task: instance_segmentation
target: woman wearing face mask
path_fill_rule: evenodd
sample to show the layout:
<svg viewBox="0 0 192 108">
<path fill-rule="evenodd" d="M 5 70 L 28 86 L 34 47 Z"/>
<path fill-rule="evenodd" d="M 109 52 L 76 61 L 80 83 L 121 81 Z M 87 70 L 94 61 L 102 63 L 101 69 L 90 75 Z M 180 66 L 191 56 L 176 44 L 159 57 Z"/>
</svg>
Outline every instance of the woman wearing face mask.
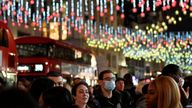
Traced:
<svg viewBox="0 0 192 108">
<path fill-rule="evenodd" d="M 74 98 L 74 108 L 89 108 L 89 105 L 88 107 L 87 103 L 89 99 L 89 92 L 88 88 L 89 88 L 86 82 L 79 82 L 79 83 L 73 86 L 72 90 L 72 94 Z"/>
<path fill-rule="evenodd" d="M 121 100 L 119 95 L 114 95 L 112 91 L 115 89 L 115 77 L 112 71 L 110 70 L 105 70 L 101 72 L 100 71 L 99 78 L 99 84 L 98 89 L 97 87 L 94 91 L 95 98 L 99 101 L 100 107 L 101 108 L 121 108 L 120 101 Z"/>
</svg>

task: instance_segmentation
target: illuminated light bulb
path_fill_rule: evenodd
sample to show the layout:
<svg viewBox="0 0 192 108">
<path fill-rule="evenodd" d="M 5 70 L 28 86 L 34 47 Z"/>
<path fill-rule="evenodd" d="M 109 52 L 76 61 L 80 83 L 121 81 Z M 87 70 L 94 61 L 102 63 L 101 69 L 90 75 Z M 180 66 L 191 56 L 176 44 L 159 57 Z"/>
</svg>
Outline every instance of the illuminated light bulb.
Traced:
<svg viewBox="0 0 192 108">
<path fill-rule="evenodd" d="M 150 11 L 150 7 L 147 7 L 146 10 L 149 11 Z"/>
<path fill-rule="evenodd" d="M 182 21 L 182 17 L 179 17 L 178 20 L 181 21 Z"/>
<path fill-rule="evenodd" d="M 175 0 L 174 3 L 173 1 L 171 5 L 173 6 L 171 7 L 175 7 L 177 3 L 176 2 Z"/>
<path fill-rule="evenodd" d="M 141 17 L 145 17 L 145 13 L 143 11 L 140 15 Z"/>
<path fill-rule="evenodd" d="M 177 9 L 175 12 L 175 15 L 179 15 L 179 11 Z"/>
<path fill-rule="evenodd" d="M 146 26 L 146 30 L 150 29 L 148 28 L 150 27 Z"/>
<path fill-rule="evenodd" d="M 12 26 L 15 26 L 16 25 L 15 22 L 12 22 Z"/>
<path fill-rule="evenodd" d="M 33 5 L 34 4 L 34 0 L 30 0 L 30 5 Z"/>
<path fill-rule="evenodd" d="M 165 7 L 164 5 L 162 8 L 163 11 L 166 11 L 167 9 L 166 5 Z"/>
<path fill-rule="evenodd" d="M 139 29 L 138 24 L 137 26 L 136 24 L 135 29 Z"/>
<path fill-rule="evenodd" d="M 167 5 L 166 8 L 169 9 L 170 9 L 170 5 Z"/>
<path fill-rule="evenodd" d="M 153 29 L 155 26 L 155 24 L 152 24 Z"/>
<path fill-rule="evenodd" d="M 168 23 L 171 24 L 172 22 L 171 18 L 170 20 L 169 18 Z"/>
<path fill-rule="evenodd" d="M 170 19 L 170 16 L 166 16 L 166 19 Z"/>
<path fill-rule="evenodd" d="M 101 11 L 100 16 L 103 17 L 104 15 L 103 11 L 102 13 Z"/>
<path fill-rule="evenodd" d="M 176 19 L 173 17 L 171 17 L 171 20 L 174 21 Z"/>
<path fill-rule="evenodd" d="M 105 13 L 109 12 L 108 11 L 105 7 L 104 12 Z"/>
<path fill-rule="evenodd" d="M 159 29 L 159 26 L 157 24 L 156 29 Z"/>
<path fill-rule="evenodd" d="M 169 28 L 166 26 L 164 26 L 164 30 L 167 30 Z"/>
<path fill-rule="evenodd" d="M 97 6 L 96 9 L 98 11 L 100 11 L 100 6 Z"/>
<path fill-rule="evenodd" d="M 135 36 L 135 32 L 132 32 L 131 35 L 134 36 Z"/>
<path fill-rule="evenodd" d="M 174 23 L 172 24 L 175 24 L 176 26 L 177 22 L 176 20 L 172 22 Z"/>
<path fill-rule="evenodd" d="M 184 13 L 182 14 L 187 15 L 187 11 L 186 10 L 182 12 Z"/>
<path fill-rule="evenodd" d="M 137 8 L 133 8 L 132 10 L 134 14 L 135 13 L 137 12 Z"/>
<path fill-rule="evenodd" d="M 157 32 L 158 31 L 154 30 L 154 34 L 157 34 Z"/>
<path fill-rule="evenodd" d="M 189 9 L 189 5 L 186 5 L 186 9 Z"/>
<path fill-rule="evenodd" d="M 125 15 L 123 14 L 121 14 L 121 19 L 124 19 L 125 17 Z"/>
<path fill-rule="evenodd" d="M 189 10 L 192 11 L 192 6 L 190 6 Z"/>
<path fill-rule="evenodd" d="M 118 5 L 116 5 L 116 10 L 119 11 L 120 10 L 120 6 Z"/>
<path fill-rule="evenodd" d="M 190 17 L 192 17 L 192 11 L 190 14 Z"/>
<path fill-rule="evenodd" d="M 167 24 L 164 22 L 162 22 L 162 25 L 165 26 Z"/>
<path fill-rule="evenodd" d="M 29 26 L 27 25 L 25 25 L 25 28 L 29 28 Z"/>
</svg>

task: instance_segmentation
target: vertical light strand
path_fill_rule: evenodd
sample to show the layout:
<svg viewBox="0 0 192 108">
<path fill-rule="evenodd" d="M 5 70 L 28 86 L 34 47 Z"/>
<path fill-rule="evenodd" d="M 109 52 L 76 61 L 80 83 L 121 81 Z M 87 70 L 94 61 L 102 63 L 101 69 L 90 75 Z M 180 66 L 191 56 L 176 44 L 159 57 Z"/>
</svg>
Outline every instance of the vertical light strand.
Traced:
<svg viewBox="0 0 192 108">
<path fill-rule="evenodd" d="M 88 0 L 85 0 L 85 14 L 87 17 L 89 13 L 88 4 Z"/>
<path fill-rule="evenodd" d="M 84 25 L 82 24 L 84 24 L 83 11 L 83 7 L 82 0 L 80 0 L 79 3 L 80 8 L 79 9 L 80 21 L 81 30 L 82 29 L 84 29 Z"/>
<path fill-rule="evenodd" d="M 177 3 L 177 1 L 176 0 L 172 0 L 172 5 L 171 3 L 172 7 L 175 7 Z"/>
<path fill-rule="evenodd" d="M 20 24 L 20 20 L 22 15 L 22 13 L 20 9 L 16 10 L 18 11 L 17 14 L 17 18 L 18 26 L 22 25 Z M 18 8 L 20 8 L 20 1 L 18 1 Z"/>
<path fill-rule="evenodd" d="M 60 9 L 59 9 L 62 14 L 64 13 L 62 13 L 64 9 L 63 6 L 63 0 L 60 0 L 60 7 L 59 5 Z"/>
<path fill-rule="evenodd" d="M 107 13 L 108 11 L 107 6 L 107 2 L 108 1 L 104 0 L 103 4 L 104 2 L 103 6 L 104 4 L 104 13 Z"/>
<path fill-rule="evenodd" d="M 192 0 L 190 0 L 190 11 L 192 11 Z"/>
<path fill-rule="evenodd" d="M 104 15 L 103 4 L 103 0 L 100 0 L 100 17 L 103 17 Z"/>
<path fill-rule="evenodd" d="M 131 0 L 133 5 L 133 7 L 132 12 L 135 13 L 137 12 L 136 4 L 136 0 Z"/>
<path fill-rule="evenodd" d="M 179 5 L 183 8 L 184 7 L 183 0 L 180 0 Z"/>
<path fill-rule="evenodd" d="M 146 3 L 146 10 L 149 11 L 150 11 L 149 0 L 147 0 Z"/>
<path fill-rule="evenodd" d="M 141 12 L 140 16 L 143 17 L 145 17 L 144 8 L 144 2 L 142 0 L 141 7 Z"/>
<path fill-rule="evenodd" d="M 40 20 L 39 15 L 39 0 L 37 0 L 36 3 L 36 17 L 35 15 L 36 21 L 36 26 L 39 26 L 39 20 L 40 22 L 39 18 Z"/>
<path fill-rule="evenodd" d="M 67 0 L 66 1 L 65 6 L 66 4 L 65 15 L 65 20 L 67 21 L 69 17 L 69 5 Z"/>
<path fill-rule="evenodd" d="M 156 0 L 153 0 L 153 9 L 152 9 L 155 13 L 156 9 Z"/>
<path fill-rule="evenodd" d="M 11 8 L 10 10 L 11 6 L 9 2 L 7 4 L 7 15 L 9 18 L 11 14 L 11 10 L 10 12 Z"/>
<path fill-rule="evenodd" d="M 75 21 L 76 25 L 75 23 L 76 30 L 80 30 L 80 5 L 79 1 L 77 1 L 76 6 L 76 23 Z"/>
<path fill-rule="evenodd" d="M 124 0 L 121 0 L 121 19 L 124 19 L 125 15 L 124 17 Z"/>
<path fill-rule="evenodd" d="M 25 10 L 26 8 L 25 12 L 24 17 L 25 28 L 28 28 L 28 24 L 27 26 L 28 21 L 28 17 L 29 11 L 28 12 L 29 6 L 29 2 L 27 0 L 25 4 Z"/>
<path fill-rule="evenodd" d="M 70 24 L 71 26 L 71 21 L 70 20 L 72 19 L 68 19 L 67 22 L 67 27 L 68 35 L 71 35 L 71 27 Z"/>
<path fill-rule="evenodd" d="M 91 0 L 91 20 L 94 20 L 94 0 Z"/>
<path fill-rule="evenodd" d="M 99 0 L 96 0 L 96 7 L 97 11 L 100 11 L 100 5 L 98 4 L 100 4 Z"/>
<path fill-rule="evenodd" d="M 56 23 L 56 18 L 57 20 L 56 15 L 56 1 L 54 0 L 52 2 L 52 9 L 53 13 L 52 14 L 54 23 L 55 21 Z"/>
<path fill-rule="evenodd" d="M 167 7 L 166 5 L 167 9 L 170 9 L 170 0 L 167 0 Z"/>
<path fill-rule="evenodd" d="M 60 10 L 59 12 L 60 8 L 59 5 L 60 7 L 59 3 L 56 3 L 56 14 L 57 22 L 61 23 L 59 22 L 61 21 L 60 16 Z"/>
<path fill-rule="evenodd" d="M 74 4 L 74 0 L 71 0 L 71 26 L 74 27 L 75 25 L 74 26 L 75 22 L 75 10 L 74 12 L 75 9 Z"/>
<path fill-rule="evenodd" d="M 16 2 L 17 1 L 13 0 L 12 8 L 12 12 L 11 17 L 12 25 L 15 26 L 15 20 L 16 10 L 15 12 L 16 8 Z"/>
<path fill-rule="evenodd" d="M 44 18 L 42 18 L 45 22 L 46 18 L 45 10 L 44 7 L 45 9 L 44 0 L 41 0 L 41 7 L 42 17 Z"/>
<path fill-rule="evenodd" d="M 4 23 L 7 23 L 7 19 L 6 12 L 7 11 L 6 6 L 6 0 L 3 0 L 2 5 L 3 15 L 3 19 Z"/>
<path fill-rule="evenodd" d="M 110 21 L 113 21 L 114 19 L 113 12 L 114 14 L 113 9 L 114 11 L 113 4 L 113 0 L 110 0 Z"/>
</svg>

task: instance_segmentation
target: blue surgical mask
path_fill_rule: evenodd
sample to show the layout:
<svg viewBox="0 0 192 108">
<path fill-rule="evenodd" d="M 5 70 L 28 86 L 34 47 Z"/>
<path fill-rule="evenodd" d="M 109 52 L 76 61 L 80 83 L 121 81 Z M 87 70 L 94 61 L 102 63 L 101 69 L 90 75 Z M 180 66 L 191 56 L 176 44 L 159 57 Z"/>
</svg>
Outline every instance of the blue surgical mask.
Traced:
<svg viewBox="0 0 192 108">
<path fill-rule="evenodd" d="M 115 82 L 113 81 L 104 81 L 104 88 L 107 90 L 111 91 L 115 89 Z"/>
</svg>

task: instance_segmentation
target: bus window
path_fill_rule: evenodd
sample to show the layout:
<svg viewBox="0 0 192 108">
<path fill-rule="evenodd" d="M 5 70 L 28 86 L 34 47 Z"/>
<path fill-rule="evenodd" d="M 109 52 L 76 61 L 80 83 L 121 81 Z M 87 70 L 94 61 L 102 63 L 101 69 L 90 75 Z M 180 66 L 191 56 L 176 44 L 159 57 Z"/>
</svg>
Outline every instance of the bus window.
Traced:
<svg viewBox="0 0 192 108">
<path fill-rule="evenodd" d="M 13 55 L 9 54 L 8 63 L 8 67 L 15 67 L 15 55 Z"/>
<path fill-rule="evenodd" d="M 4 28 L 0 28 L 0 46 L 7 47 L 8 47 L 8 38 L 7 33 Z"/>
</svg>

